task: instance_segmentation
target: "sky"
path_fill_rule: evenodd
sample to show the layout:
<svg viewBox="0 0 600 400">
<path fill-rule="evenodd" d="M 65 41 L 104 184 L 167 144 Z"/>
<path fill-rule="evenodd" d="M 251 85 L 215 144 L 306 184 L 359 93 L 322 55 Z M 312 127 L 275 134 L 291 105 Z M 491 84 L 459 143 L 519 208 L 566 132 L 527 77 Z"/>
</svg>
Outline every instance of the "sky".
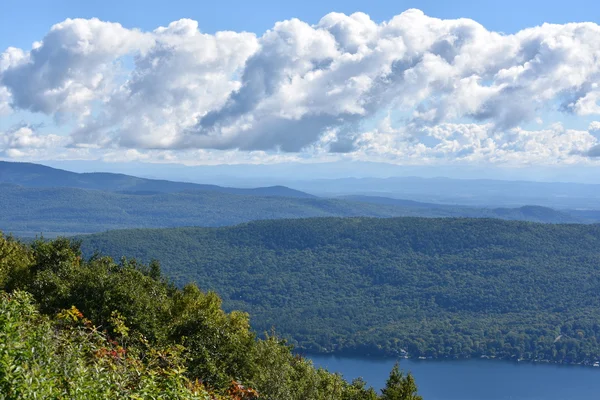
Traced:
<svg viewBox="0 0 600 400">
<path fill-rule="evenodd" d="M 87 163 L 86 170 L 109 163 L 206 165 L 229 164 L 329 163 L 354 161 L 439 168 L 441 176 L 447 166 L 464 166 L 487 171 L 494 168 L 517 168 L 530 171 L 569 169 L 592 175 L 600 161 L 600 7 L 595 1 L 314 1 L 292 2 L 270 1 L 54 1 L 0 1 L 0 159 L 14 161 Z"/>
</svg>

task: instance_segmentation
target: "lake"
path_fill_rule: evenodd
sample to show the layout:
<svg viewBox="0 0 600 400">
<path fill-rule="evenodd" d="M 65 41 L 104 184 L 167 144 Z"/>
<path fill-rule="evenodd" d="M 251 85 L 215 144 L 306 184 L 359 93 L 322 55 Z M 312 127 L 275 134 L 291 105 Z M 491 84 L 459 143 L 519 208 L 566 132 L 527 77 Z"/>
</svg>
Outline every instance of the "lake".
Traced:
<svg viewBox="0 0 600 400">
<path fill-rule="evenodd" d="M 424 400 L 596 400 L 600 399 L 600 368 L 576 366 L 563 366 L 548 364 L 518 363 L 506 361 L 477 359 L 471 360 L 434 361 L 400 359 L 400 369 L 412 372 Z M 315 365 L 326 368 L 332 372 L 340 372 L 348 381 L 360 376 L 370 385 L 378 389 L 382 388 L 396 359 L 353 358 L 344 357 L 309 355 Z"/>
</svg>

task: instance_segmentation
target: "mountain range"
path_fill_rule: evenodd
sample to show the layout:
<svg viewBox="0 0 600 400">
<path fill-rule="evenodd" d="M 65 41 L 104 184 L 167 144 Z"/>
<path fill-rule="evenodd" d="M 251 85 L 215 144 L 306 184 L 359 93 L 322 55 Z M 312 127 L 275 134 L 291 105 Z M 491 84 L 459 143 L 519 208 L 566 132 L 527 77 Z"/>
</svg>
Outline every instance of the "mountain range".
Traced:
<svg viewBox="0 0 600 400">
<path fill-rule="evenodd" d="M 0 161 L 0 183 L 11 183 L 26 187 L 43 188 L 62 187 L 120 192 L 149 194 L 156 193 L 170 193 L 188 191 L 216 192 L 242 195 L 292 197 L 293 198 L 314 198 L 315 196 L 283 186 L 275 186 L 255 188 L 235 188 L 193 183 L 141 178 L 122 174 L 97 172 L 89 173 L 77 173 L 49 167 L 43 165 L 30 163 L 19 163 Z"/>
<path fill-rule="evenodd" d="M 318 197 L 312 194 L 282 186 L 251 188 L 235 188 L 212 185 L 149 179 L 114 173 L 76 173 L 35 164 L 0 162 L 0 206 L 4 212 L 0 215 L 0 229 L 18 236 L 33 236 L 41 234 L 49 236 L 99 232 L 113 229 L 194 226 L 226 226 L 254 220 L 315 217 L 395 217 L 404 216 L 427 217 L 459 217 L 492 218 L 552 223 L 597 222 L 600 218 L 600 212 L 592 210 L 557 210 L 546 207 L 528 205 L 516 207 L 483 207 L 423 202 L 387 197 L 355 194 L 335 197 Z"/>
</svg>

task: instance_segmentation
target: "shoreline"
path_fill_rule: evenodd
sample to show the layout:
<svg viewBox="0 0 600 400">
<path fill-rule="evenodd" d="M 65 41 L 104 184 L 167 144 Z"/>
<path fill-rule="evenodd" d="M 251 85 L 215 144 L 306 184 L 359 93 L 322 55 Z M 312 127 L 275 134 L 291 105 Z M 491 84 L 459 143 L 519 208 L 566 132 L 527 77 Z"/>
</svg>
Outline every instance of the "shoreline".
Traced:
<svg viewBox="0 0 600 400">
<path fill-rule="evenodd" d="M 479 357 L 445 357 L 441 358 L 437 357 L 412 357 L 408 355 L 390 356 L 392 355 L 378 355 L 362 354 L 339 352 L 319 352 L 301 351 L 293 350 L 293 352 L 305 358 L 320 357 L 327 357 L 353 359 L 365 359 L 381 361 L 400 360 L 408 360 L 416 362 L 434 362 L 457 361 L 471 361 L 476 360 L 499 361 L 517 364 L 549 365 L 558 366 L 576 366 L 590 368 L 600 368 L 600 361 L 586 362 L 566 362 L 549 360 L 529 359 L 520 359 L 513 357 L 509 358 L 483 355 Z"/>
</svg>

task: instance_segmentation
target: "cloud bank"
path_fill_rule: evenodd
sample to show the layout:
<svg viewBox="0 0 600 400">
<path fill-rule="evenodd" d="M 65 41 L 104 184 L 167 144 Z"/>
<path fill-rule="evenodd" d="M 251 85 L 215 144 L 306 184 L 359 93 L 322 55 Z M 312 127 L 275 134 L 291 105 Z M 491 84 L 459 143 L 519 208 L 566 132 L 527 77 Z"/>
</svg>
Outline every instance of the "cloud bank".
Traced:
<svg viewBox="0 0 600 400">
<path fill-rule="evenodd" d="M 429 163 L 443 161 L 504 162 L 550 164 L 593 162 L 600 154 L 600 122 L 591 121 L 587 129 L 563 126 L 562 117 L 600 118 L 600 26 L 594 23 L 546 24 L 509 35 L 492 32 L 470 19 L 445 20 L 430 18 L 414 8 L 379 24 L 363 13 L 325 15 L 315 26 L 296 19 L 279 22 L 261 36 L 245 32 L 202 33 L 194 20 L 183 19 L 151 31 L 142 31 L 95 19 L 69 19 L 53 26 L 30 50 L 9 48 L 0 55 L 0 115 L 32 113 L 51 117 L 55 133 L 43 133 L 25 125 L 0 133 L 0 154 L 6 157 L 106 157 L 197 162 L 216 157 L 267 160 L 345 157 L 394 162 Z M 556 116 L 544 126 L 541 116 Z"/>
</svg>

